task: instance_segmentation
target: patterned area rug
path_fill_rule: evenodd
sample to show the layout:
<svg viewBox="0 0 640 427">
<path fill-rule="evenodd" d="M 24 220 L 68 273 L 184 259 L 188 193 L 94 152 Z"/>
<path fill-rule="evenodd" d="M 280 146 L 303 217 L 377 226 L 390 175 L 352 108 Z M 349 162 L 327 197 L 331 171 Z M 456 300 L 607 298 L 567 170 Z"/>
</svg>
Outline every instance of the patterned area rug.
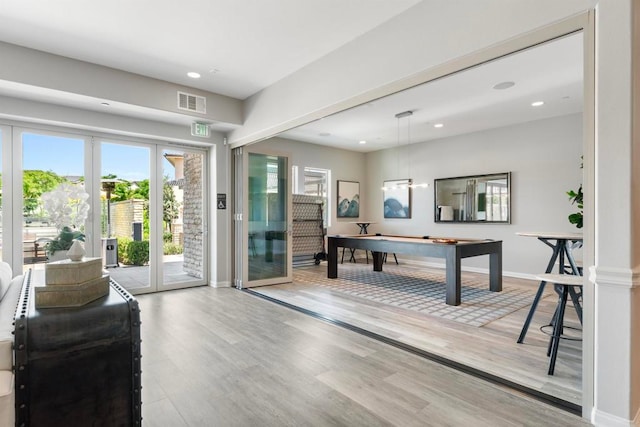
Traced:
<svg viewBox="0 0 640 427">
<path fill-rule="evenodd" d="M 452 306 L 445 304 L 445 274 L 404 265 L 398 266 L 386 264 L 383 272 L 373 272 L 371 265 L 349 265 L 345 263 L 339 266 L 337 279 L 327 279 L 325 268 L 311 267 L 295 268 L 293 276 L 294 282 L 313 284 L 329 288 L 333 291 L 361 298 L 459 322 L 476 327 L 482 326 L 517 310 L 532 304 L 536 289 L 526 289 L 508 286 L 504 284 L 502 292 L 491 292 L 488 288 L 488 276 L 485 281 L 462 276 L 461 299 L 461 306 Z"/>
</svg>

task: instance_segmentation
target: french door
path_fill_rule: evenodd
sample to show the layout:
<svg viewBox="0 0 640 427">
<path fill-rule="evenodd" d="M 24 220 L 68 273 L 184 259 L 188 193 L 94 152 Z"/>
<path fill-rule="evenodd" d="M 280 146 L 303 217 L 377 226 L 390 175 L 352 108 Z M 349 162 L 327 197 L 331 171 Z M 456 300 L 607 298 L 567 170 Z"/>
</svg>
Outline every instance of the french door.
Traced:
<svg viewBox="0 0 640 427">
<path fill-rule="evenodd" d="M 88 215 L 65 217 L 65 224 L 84 236 L 87 257 L 100 257 L 111 276 L 131 292 L 135 294 L 202 285 L 206 283 L 208 277 L 207 210 L 208 178 L 206 150 L 158 144 L 151 141 L 134 141 L 56 131 L 0 126 L 0 161 L 2 177 L 2 210 L 0 234 L 0 249 L 3 259 L 10 262 L 16 271 L 23 269 L 43 269 L 45 263 L 56 257 L 46 251 L 47 243 L 56 239 L 61 225 L 56 222 L 57 216 L 47 199 L 52 192 L 58 194 L 62 185 L 69 192 L 86 197 Z"/>
<path fill-rule="evenodd" d="M 165 290 L 205 284 L 208 273 L 207 265 L 208 239 L 207 216 L 207 182 L 205 152 L 167 147 L 159 147 L 162 166 L 162 188 L 158 187 L 158 205 L 155 210 L 163 217 L 157 219 L 162 225 L 162 243 L 163 251 L 160 256 L 162 278 L 159 282 L 159 290 Z"/>
<path fill-rule="evenodd" d="M 240 288 L 292 282 L 292 239 L 290 162 L 286 154 L 261 151 L 250 147 L 235 150 L 236 180 L 236 243 L 243 243 L 236 246 L 236 287 Z"/>
<path fill-rule="evenodd" d="M 53 254 L 48 254 L 48 245 L 57 238 L 59 232 L 62 227 L 69 227 L 86 235 L 86 224 L 91 222 L 90 217 L 74 207 L 67 206 L 68 213 L 63 214 L 63 205 L 47 205 L 46 196 L 60 190 L 60 195 L 53 198 L 61 200 L 63 192 L 71 199 L 82 193 L 86 193 L 90 180 L 85 173 L 85 162 L 90 145 L 88 138 L 80 135 L 73 135 L 57 132 L 43 132 L 36 130 L 14 128 L 12 150 L 14 174 L 13 197 L 13 214 L 14 230 L 21 230 L 14 237 L 14 248 L 15 264 L 21 264 L 22 269 L 43 269 L 48 259 L 53 257 L 66 258 L 66 248 L 61 248 Z"/>
<path fill-rule="evenodd" d="M 208 276 L 207 259 L 208 245 L 205 244 L 207 235 L 207 172 L 204 151 L 159 145 L 139 144 L 123 141 L 102 140 L 99 147 L 101 162 L 101 240 L 99 249 L 112 277 L 133 293 L 137 294 L 204 285 Z M 118 251 L 116 262 L 113 251 Z"/>
</svg>

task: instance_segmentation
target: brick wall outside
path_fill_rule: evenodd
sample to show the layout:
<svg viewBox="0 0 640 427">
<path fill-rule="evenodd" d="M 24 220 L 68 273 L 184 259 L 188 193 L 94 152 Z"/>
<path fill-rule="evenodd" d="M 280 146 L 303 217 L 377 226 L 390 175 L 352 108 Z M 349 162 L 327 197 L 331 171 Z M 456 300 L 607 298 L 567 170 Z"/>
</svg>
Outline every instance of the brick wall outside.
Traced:
<svg viewBox="0 0 640 427">
<path fill-rule="evenodd" d="M 133 228 L 132 224 L 135 222 L 143 223 L 143 218 L 144 200 L 136 199 L 132 199 L 118 202 L 111 202 L 111 223 L 112 237 L 124 237 L 133 238 Z"/>
<path fill-rule="evenodd" d="M 204 214 L 203 205 L 203 181 L 202 183 L 203 172 L 202 168 L 203 162 L 203 156 L 200 154 L 190 154 L 184 153 L 184 175 L 185 181 L 183 191 L 183 227 L 184 253 L 183 270 L 188 274 L 199 279 L 203 277 L 203 223 L 202 219 Z"/>
</svg>

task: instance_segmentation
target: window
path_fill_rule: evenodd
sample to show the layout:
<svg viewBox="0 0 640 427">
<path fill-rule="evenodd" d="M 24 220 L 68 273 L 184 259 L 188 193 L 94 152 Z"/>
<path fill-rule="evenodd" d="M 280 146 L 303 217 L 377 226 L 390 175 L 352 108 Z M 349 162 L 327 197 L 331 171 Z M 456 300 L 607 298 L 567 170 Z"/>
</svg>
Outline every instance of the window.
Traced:
<svg viewBox="0 0 640 427">
<path fill-rule="evenodd" d="M 269 159 L 266 164 L 267 170 L 267 190 L 266 188 L 267 193 L 279 193 L 279 184 L 280 182 L 279 177 L 278 164 L 277 160 Z"/>
<path fill-rule="evenodd" d="M 330 215 L 328 215 L 330 207 L 330 188 L 329 184 L 331 181 L 331 170 L 304 167 L 304 194 L 307 195 L 323 197 L 323 219 L 325 227 L 330 226 Z"/>
<path fill-rule="evenodd" d="M 508 200 L 509 194 L 507 184 L 501 181 L 488 181 L 486 187 L 487 198 L 486 202 L 487 210 L 487 220 L 492 221 L 508 221 L 509 217 L 509 204 Z"/>
</svg>

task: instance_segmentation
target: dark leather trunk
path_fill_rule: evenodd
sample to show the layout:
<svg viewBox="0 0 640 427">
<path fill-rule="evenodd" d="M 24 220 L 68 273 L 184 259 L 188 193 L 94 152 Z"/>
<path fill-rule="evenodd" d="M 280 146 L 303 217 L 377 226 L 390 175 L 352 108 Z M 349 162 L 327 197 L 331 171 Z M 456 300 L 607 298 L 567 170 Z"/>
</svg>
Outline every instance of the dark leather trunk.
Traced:
<svg viewBox="0 0 640 427">
<path fill-rule="evenodd" d="M 125 290 L 112 279 L 108 295 L 79 308 L 35 308 L 33 284 L 35 279 L 30 271 L 25 278 L 15 321 L 16 417 L 16 426 L 135 426 L 141 423 L 140 315 L 137 301 Z"/>
</svg>

